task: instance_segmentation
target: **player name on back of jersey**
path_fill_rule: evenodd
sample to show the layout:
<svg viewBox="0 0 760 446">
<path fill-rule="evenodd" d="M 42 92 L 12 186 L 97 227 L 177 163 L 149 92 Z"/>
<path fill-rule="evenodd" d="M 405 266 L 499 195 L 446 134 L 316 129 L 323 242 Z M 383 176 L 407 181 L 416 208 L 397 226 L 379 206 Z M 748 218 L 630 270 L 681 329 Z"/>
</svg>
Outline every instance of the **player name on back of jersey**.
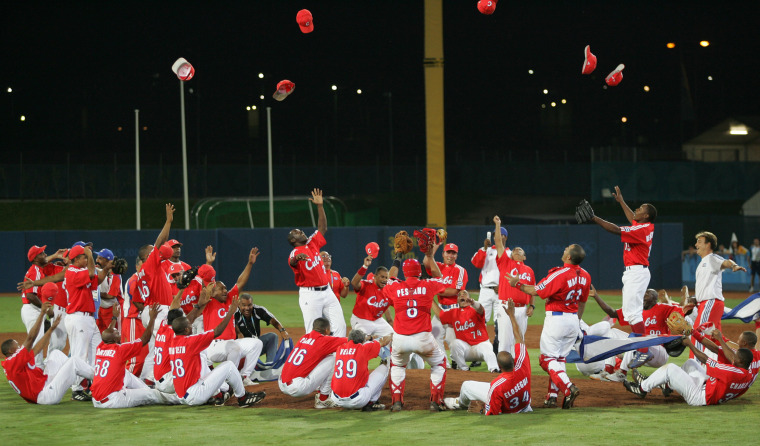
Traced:
<svg viewBox="0 0 760 446">
<path fill-rule="evenodd" d="M 303 344 L 314 345 L 315 341 L 316 338 L 301 338 L 303 339 L 299 340 L 299 344 Z"/>
<path fill-rule="evenodd" d="M 567 283 L 568 287 L 572 287 L 578 284 L 584 285 L 588 284 L 586 278 L 582 276 L 579 276 L 568 280 Z"/>
<path fill-rule="evenodd" d="M 525 377 L 514 386 L 516 387 L 512 388 L 509 392 L 504 393 L 504 398 L 508 398 L 512 396 L 516 393 L 524 388 L 528 385 L 528 379 L 529 378 Z"/>
<path fill-rule="evenodd" d="M 406 296 L 410 294 L 424 295 L 427 294 L 426 287 L 424 286 L 417 286 L 419 287 L 411 288 L 400 288 L 396 290 L 397 296 L 397 297 Z"/>
<path fill-rule="evenodd" d="M 109 349 L 105 350 L 101 349 L 97 349 L 96 354 L 96 356 L 114 357 L 115 355 L 116 350 Z"/>
<path fill-rule="evenodd" d="M 341 350 L 337 353 L 340 355 L 355 355 L 356 353 L 356 349 L 354 348 L 347 348 L 345 349 L 339 349 Z"/>
<path fill-rule="evenodd" d="M 186 350 L 185 351 L 185 346 L 178 346 L 174 347 L 169 347 L 169 354 L 172 355 L 185 354 Z"/>
</svg>

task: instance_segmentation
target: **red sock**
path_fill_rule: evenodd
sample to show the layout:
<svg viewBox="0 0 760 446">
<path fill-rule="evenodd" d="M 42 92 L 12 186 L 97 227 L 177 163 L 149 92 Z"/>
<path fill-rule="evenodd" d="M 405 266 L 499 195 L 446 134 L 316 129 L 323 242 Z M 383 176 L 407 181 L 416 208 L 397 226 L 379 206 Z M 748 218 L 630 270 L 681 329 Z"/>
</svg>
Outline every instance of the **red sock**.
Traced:
<svg viewBox="0 0 760 446">
<path fill-rule="evenodd" d="M 631 325 L 632 329 L 633 332 L 641 335 L 645 335 L 645 331 L 646 329 L 644 324 L 643 321 L 638 323 Z M 648 348 L 637 349 L 638 352 L 645 353 L 648 351 Z"/>
<path fill-rule="evenodd" d="M 326 401 L 329 397 L 329 395 L 327 395 L 320 393 L 319 396 L 319 400 L 322 401 Z"/>
</svg>

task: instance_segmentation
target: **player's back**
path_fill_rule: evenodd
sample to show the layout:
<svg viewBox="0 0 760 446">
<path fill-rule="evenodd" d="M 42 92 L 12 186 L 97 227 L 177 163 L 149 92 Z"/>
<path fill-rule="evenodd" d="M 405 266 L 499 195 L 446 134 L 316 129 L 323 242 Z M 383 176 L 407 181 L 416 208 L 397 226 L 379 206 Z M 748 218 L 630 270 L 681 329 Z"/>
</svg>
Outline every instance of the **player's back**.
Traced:
<svg viewBox="0 0 760 446">
<path fill-rule="evenodd" d="M 434 296 L 444 291 L 446 286 L 439 281 L 432 279 L 422 280 L 412 277 L 405 281 L 387 285 L 382 290 L 384 295 L 390 299 L 395 310 L 394 331 L 399 334 L 408 335 L 424 332 L 430 332 L 432 328 L 431 324 L 430 313 Z"/>
</svg>

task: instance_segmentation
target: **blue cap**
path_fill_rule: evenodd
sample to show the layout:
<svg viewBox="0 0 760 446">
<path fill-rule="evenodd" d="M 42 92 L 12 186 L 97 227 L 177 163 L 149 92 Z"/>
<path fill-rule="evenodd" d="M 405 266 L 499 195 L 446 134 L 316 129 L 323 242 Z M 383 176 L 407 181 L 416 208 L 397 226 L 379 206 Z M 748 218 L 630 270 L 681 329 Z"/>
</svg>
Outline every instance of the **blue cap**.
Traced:
<svg viewBox="0 0 760 446">
<path fill-rule="evenodd" d="M 502 235 L 506 237 L 508 236 L 508 232 L 506 228 L 504 227 L 500 227 L 500 231 Z"/>
<path fill-rule="evenodd" d="M 94 253 L 99 257 L 101 257 L 105 258 L 110 261 L 114 260 L 114 255 L 111 250 L 105 248 L 100 251 Z"/>
<path fill-rule="evenodd" d="M 76 241 L 72 246 L 80 246 L 84 247 L 87 246 L 91 246 L 94 244 L 91 242 Z"/>
</svg>

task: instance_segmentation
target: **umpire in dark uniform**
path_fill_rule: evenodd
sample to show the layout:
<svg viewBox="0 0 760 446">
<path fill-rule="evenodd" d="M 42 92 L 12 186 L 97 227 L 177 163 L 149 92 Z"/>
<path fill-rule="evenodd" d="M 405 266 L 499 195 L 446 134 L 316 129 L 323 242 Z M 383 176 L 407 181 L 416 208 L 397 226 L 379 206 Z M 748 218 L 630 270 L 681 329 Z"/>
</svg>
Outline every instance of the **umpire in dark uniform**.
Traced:
<svg viewBox="0 0 760 446">
<path fill-rule="evenodd" d="M 274 333 L 269 332 L 261 335 L 260 325 L 261 321 L 273 326 L 278 330 L 283 342 L 291 337 L 277 319 L 264 307 L 253 304 L 251 294 L 244 293 L 239 295 L 239 307 L 234 315 L 234 319 L 237 332 L 244 337 L 252 337 L 257 338 L 262 341 L 263 345 L 262 352 L 266 354 L 267 362 L 274 360 L 278 346 L 278 336 Z"/>
</svg>

